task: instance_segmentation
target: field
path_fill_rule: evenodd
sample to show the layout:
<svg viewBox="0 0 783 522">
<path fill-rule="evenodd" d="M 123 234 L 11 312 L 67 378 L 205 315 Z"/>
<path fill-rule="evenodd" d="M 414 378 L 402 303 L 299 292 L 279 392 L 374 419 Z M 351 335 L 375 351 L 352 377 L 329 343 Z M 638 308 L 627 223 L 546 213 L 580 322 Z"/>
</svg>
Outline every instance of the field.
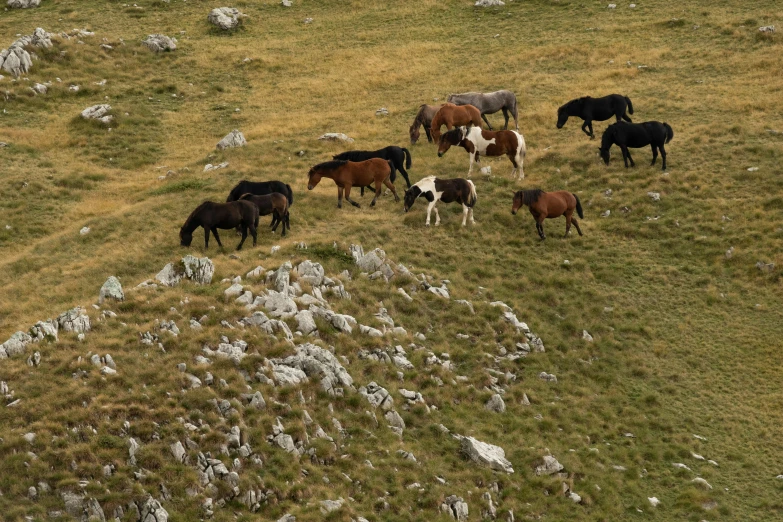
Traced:
<svg viewBox="0 0 783 522">
<path fill-rule="evenodd" d="M 288 9 L 273 1 L 233 3 L 248 16 L 237 30 L 224 33 L 207 23 L 208 1 L 44 1 L 37 9 L 5 11 L 0 19 L 0 48 L 40 26 L 54 34 L 86 27 L 94 36 L 57 37 L 17 82 L 3 70 L 0 163 L 0 341 L 79 304 L 90 308 L 108 275 L 120 277 L 128 300 L 112 307 L 119 319 L 100 323 L 81 343 L 70 333 L 40 346 L 42 365 L 29 368 L 23 356 L 0 361 L 0 376 L 23 402 L 16 408 L 0 408 L 0 511 L 7 520 L 40 519 L 64 507 L 59 492 L 80 490 L 99 500 L 106 514 L 166 484 L 173 500 L 162 501 L 172 521 L 196 520 L 206 494 L 186 495 L 196 479 L 192 467 L 172 461 L 167 445 L 185 436 L 177 416 L 208 423 L 200 445 L 214 454 L 233 422 L 214 413 L 206 401 L 247 394 L 244 380 L 228 360 L 209 370 L 228 381 L 227 389 L 204 387 L 186 392 L 177 366 L 228 333 L 219 321 L 243 318 L 241 307 L 224 299 L 221 279 L 307 259 L 324 264 L 328 276 L 350 270 L 352 300 L 334 306 L 369 325 L 380 301 L 410 333 L 425 332 L 427 351 L 449 353 L 468 386 L 425 368 L 421 352 L 410 358 L 417 368 L 398 383 L 396 370 L 355 358 L 358 349 L 384 346 L 357 333 L 344 336 L 321 324 L 321 341 L 349 359 L 357 388 L 373 380 L 386 387 L 419 390 L 438 411 L 406 410 L 404 438 L 370 424 L 362 396 L 326 397 L 314 383 L 304 387 L 309 404 L 299 405 L 297 387 L 260 387 L 270 407 L 240 419 L 265 465 L 245 470 L 241 484 L 275 492 L 256 515 L 234 501 L 214 510 L 213 520 L 275 520 L 289 511 L 300 520 L 321 520 L 319 500 L 351 499 L 327 520 L 449 520 L 437 510 L 446 495 L 459 495 L 470 505 L 470 520 L 481 520 L 482 496 L 495 481 L 499 520 L 511 509 L 517 520 L 774 520 L 783 516 L 783 459 L 779 443 L 783 412 L 779 357 L 783 341 L 783 83 L 775 79 L 783 68 L 783 6 L 767 1 L 642 1 L 634 7 L 587 0 L 507 1 L 504 7 L 475 8 L 470 1 L 345 2 L 297 0 Z M 325 132 L 344 132 L 356 140 L 349 148 L 408 147 L 413 157 L 412 182 L 426 176 L 465 177 L 469 158 L 458 148 L 438 159 L 434 144 L 409 145 L 408 128 L 420 104 L 443 101 L 450 92 L 514 90 L 528 150 L 524 181 L 511 182 L 508 159 L 483 159 L 493 176 L 473 175 L 477 188 L 476 225 L 462 228 L 459 206 L 440 205 L 442 226 L 426 228 L 423 201 L 406 213 L 386 194 L 373 209 L 366 194 L 360 208 L 336 208 L 337 190 L 328 179 L 308 192 L 307 170 L 346 146 L 317 140 Z M 222 201 L 240 179 L 280 179 L 293 186 L 292 233 L 283 239 L 266 231 L 233 258 L 236 236 L 227 232 L 204 253 L 200 232 L 189 249 L 179 246 L 178 230 L 191 210 L 204 200 Z M 617 147 L 607 167 L 575 118 L 556 130 L 556 108 L 574 97 L 617 93 L 633 99 L 634 121 L 663 120 L 674 128 L 666 172 L 649 165 L 650 149 L 633 151 L 637 167 L 625 169 Z M 408 304 L 395 290 L 414 281 L 383 283 L 362 278 L 347 253 L 350 243 L 380 249 L 413 271 L 449 281 L 452 298 L 471 300 L 477 314 L 422 291 Z M 542 338 L 547 350 L 503 365 L 517 381 L 504 382 L 506 413 L 487 412 L 487 353 L 512 345 L 513 333 L 487 301 L 504 301 Z M 584 236 L 562 237 L 563 219 L 546 222 L 547 241 L 539 241 L 530 214 L 510 215 L 512 192 L 533 187 L 577 193 L 585 207 Z M 295 459 L 265 441 L 277 416 L 301 438 L 304 408 L 336 439 L 327 405 L 332 404 L 349 435 L 338 450 L 316 444 L 324 464 Z M 151 291 L 131 289 L 188 253 L 210 257 L 217 267 L 213 284 Z M 504 447 L 516 473 L 502 475 L 467 462 L 458 455 L 457 443 L 436 425 Z M 184 333 L 160 352 L 137 341 L 159 319 L 175 319 Z M 259 353 L 244 369 L 290 353 L 290 346 L 267 335 L 242 334 Z M 535 476 L 534 467 L 550 452 L 566 467 L 567 480 Z M 112 127 L 78 118 L 80 111 L 99 102 L 112 104 Z M 153 32 L 178 38 L 175 52 L 154 54 L 140 43 Z M 117 359 L 118 375 L 104 378 L 90 365 L 88 353 L 107 353 Z M 142 479 L 126 464 L 128 435 L 142 443 Z M 233 128 L 245 133 L 247 147 L 217 152 L 215 144 Z M 188 320 L 206 313 L 212 318 L 202 332 L 186 332 Z M 27 489 L 43 480 L 54 490 L 31 501 Z M 578 505 L 562 495 L 563 481 L 583 498 Z M 399 459 L 397 448 L 415 453 L 418 465 Z M 46 95 L 33 95 L 32 84 L 52 82 Z M 537 378 L 542 371 L 558 375 L 556 385 Z M 205 163 L 223 163 L 228 168 L 203 173 Z M 118 470 L 108 479 L 100 471 L 110 461 Z M 29 431 L 38 434 L 32 446 L 21 437 Z M 598 138 L 608 122 L 594 123 Z M 691 481 L 703 476 L 712 490 Z"/>
</svg>

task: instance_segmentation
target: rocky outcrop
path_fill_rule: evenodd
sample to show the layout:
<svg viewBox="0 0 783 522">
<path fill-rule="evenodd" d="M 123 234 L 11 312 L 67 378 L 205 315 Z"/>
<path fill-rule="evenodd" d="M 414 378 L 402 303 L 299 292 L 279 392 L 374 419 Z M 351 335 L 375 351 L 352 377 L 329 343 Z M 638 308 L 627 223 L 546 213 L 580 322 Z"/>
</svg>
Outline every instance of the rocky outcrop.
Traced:
<svg viewBox="0 0 783 522">
<path fill-rule="evenodd" d="M 168 263 L 156 276 L 156 280 L 165 286 L 175 286 L 184 278 L 189 279 L 198 284 L 210 284 L 214 273 L 214 265 L 208 257 L 198 258 L 191 255 L 187 255 L 178 263 Z"/>
<path fill-rule="evenodd" d="M 51 37 L 52 35 L 41 28 L 36 28 L 33 34 L 22 36 L 15 41 L 6 49 L 0 51 L 0 68 L 17 77 L 28 72 L 33 65 L 31 56 L 25 48 L 29 47 L 48 48 L 52 46 Z"/>
<path fill-rule="evenodd" d="M 314 263 L 308 260 L 305 260 L 296 267 L 294 271 L 298 276 L 298 280 L 308 283 L 312 286 L 317 287 L 324 283 L 324 267 L 318 263 Z"/>
<path fill-rule="evenodd" d="M 272 359 L 273 368 L 276 373 L 280 372 L 281 376 L 291 374 L 281 367 L 287 367 L 301 372 L 309 378 L 320 379 L 322 389 L 330 395 L 342 396 L 345 388 L 353 389 L 353 379 L 332 353 L 314 344 L 306 343 L 295 347 L 296 354 L 282 359 Z"/>
<path fill-rule="evenodd" d="M 247 144 L 246 140 L 244 136 L 240 130 L 233 130 L 220 140 L 216 146 L 217 150 L 223 150 L 229 148 L 243 147 Z"/>
<path fill-rule="evenodd" d="M 25 350 L 26 345 L 32 342 L 32 337 L 26 333 L 20 331 L 15 333 L 5 342 L 0 345 L 0 359 L 4 359 L 10 357 L 23 353 Z"/>
<path fill-rule="evenodd" d="M 235 8 L 223 7 L 213 9 L 208 16 L 208 21 L 217 27 L 223 30 L 230 30 L 236 28 L 241 22 L 245 15 Z"/>
</svg>

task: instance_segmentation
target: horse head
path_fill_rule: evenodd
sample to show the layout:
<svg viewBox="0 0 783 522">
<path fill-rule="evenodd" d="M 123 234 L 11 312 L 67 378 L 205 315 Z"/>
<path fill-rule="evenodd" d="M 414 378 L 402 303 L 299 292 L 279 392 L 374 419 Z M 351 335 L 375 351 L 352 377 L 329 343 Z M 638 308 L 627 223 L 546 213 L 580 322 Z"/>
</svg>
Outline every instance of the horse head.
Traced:
<svg viewBox="0 0 783 522">
<path fill-rule="evenodd" d="M 513 194 L 513 202 L 511 211 L 512 215 L 516 215 L 517 212 L 523 205 L 522 191 L 518 191 Z"/>
<path fill-rule="evenodd" d="M 312 190 L 320 181 L 322 176 L 321 175 L 320 170 L 315 167 L 311 167 L 308 173 L 308 190 Z"/>
<path fill-rule="evenodd" d="M 418 140 L 420 136 L 420 132 L 419 127 L 420 126 L 415 123 L 411 125 L 409 129 L 410 141 L 412 145 L 416 143 Z"/>
<path fill-rule="evenodd" d="M 610 155 L 609 148 L 598 147 L 598 151 L 599 149 L 599 154 L 602 159 L 606 165 L 609 165 L 610 157 Z"/>
<path fill-rule="evenodd" d="M 412 206 L 417 198 L 421 193 L 421 189 L 415 185 L 405 191 L 404 198 L 404 212 L 408 213 L 408 211 Z"/>
<path fill-rule="evenodd" d="M 465 138 L 467 131 L 465 127 L 462 127 L 450 130 L 440 136 L 438 143 L 438 157 L 442 157 L 449 149 L 452 145 L 457 145 Z"/>
<path fill-rule="evenodd" d="M 557 128 L 561 129 L 567 121 L 569 116 L 567 109 L 567 104 L 562 106 L 558 109 L 558 113 Z"/>
<path fill-rule="evenodd" d="M 188 247 L 191 245 L 192 241 L 192 234 L 191 232 L 187 232 L 185 231 L 185 227 L 183 226 L 180 231 L 181 246 Z"/>
</svg>

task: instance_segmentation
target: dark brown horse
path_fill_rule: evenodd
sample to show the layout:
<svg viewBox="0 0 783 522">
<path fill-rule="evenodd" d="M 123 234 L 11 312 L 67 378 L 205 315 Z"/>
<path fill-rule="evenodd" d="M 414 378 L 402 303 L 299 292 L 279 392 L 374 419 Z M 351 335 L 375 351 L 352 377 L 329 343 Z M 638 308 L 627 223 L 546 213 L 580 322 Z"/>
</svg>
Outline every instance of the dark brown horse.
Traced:
<svg viewBox="0 0 783 522">
<path fill-rule="evenodd" d="M 308 189 L 311 190 L 318 184 L 322 177 L 332 178 L 338 188 L 338 208 L 342 207 L 343 192 L 345 195 L 345 199 L 355 207 L 360 207 L 359 204 L 350 199 L 350 191 L 353 186 L 363 187 L 375 184 L 375 196 L 370 205 L 374 206 L 381 192 L 382 185 L 386 185 L 394 195 L 396 201 L 400 201 L 394 186 L 390 181 L 390 177 L 395 167 L 388 161 L 378 158 L 374 158 L 365 161 L 357 162 L 341 160 L 329 161 L 313 166 L 308 173 L 309 178 Z"/>
<path fill-rule="evenodd" d="M 545 192 L 539 189 L 517 191 L 514 195 L 512 210 L 512 214 L 516 214 L 523 205 L 527 205 L 536 222 L 536 228 L 542 241 L 546 238 L 543 228 L 543 221 L 547 218 L 555 218 L 564 215 L 566 219 L 566 231 L 564 237 L 568 235 L 572 222 L 581 237 L 582 235 L 578 222 L 572 215 L 575 209 L 580 219 L 584 217 L 580 199 L 574 194 L 567 191 Z"/>
<path fill-rule="evenodd" d="M 519 173 L 520 179 L 524 179 L 523 161 L 526 154 L 526 145 L 523 137 L 519 132 L 509 130 L 489 131 L 474 126 L 469 129 L 462 127 L 448 131 L 442 135 L 439 141 L 438 156 L 442 157 L 450 147 L 458 145 L 464 148 L 470 154 L 470 165 L 468 177 L 470 177 L 474 161 L 479 162 L 480 155 L 491 156 L 499 156 L 506 155 L 512 163 L 513 167 L 511 175 L 514 180 Z"/>
<path fill-rule="evenodd" d="M 245 194 L 240 197 L 240 200 L 246 200 L 252 202 L 258 208 L 259 216 L 264 216 L 272 214 L 273 218 L 270 224 L 271 231 L 274 232 L 279 224 L 283 224 L 281 235 L 284 237 L 288 228 L 290 231 L 288 200 L 286 196 L 276 192 L 268 195 L 261 195 Z M 256 222 L 256 229 L 258 226 L 258 222 Z"/>
<path fill-rule="evenodd" d="M 481 114 L 478 108 L 471 105 L 465 105 L 459 106 L 452 103 L 447 103 L 442 105 L 433 118 L 431 124 L 431 135 L 434 140 L 439 141 L 441 134 L 440 129 L 444 123 L 449 131 L 456 127 L 474 125 L 481 128 Z"/>
<path fill-rule="evenodd" d="M 248 201 L 237 201 L 225 203 L 218 203 L 207 201 L 198 206 L 189 216 L 180 231 L 181 245 L 187 247 L 191 245 L 193 231 L 200 226 L 204 228 L 205 234 L 205 251 L 208 247 L 210 230 L 221 248 L 223 246 L 220 240 L 217 229 L 230 229 L 240 226 L 242 233 L 242 238 L 236 250 L 241 249 L 249 231 L 253 238 L 253 243 L 255 247 L 257 238 L 256 231 L 256 224 L 258 220 L 258 208 L 252 203 Z"/>
<path fill-rule="evenodd" d="M 429 143 L 433 142 L 430 129 L 433 118 L 442 105 L 434 105 L 422 104 L 409 130 L 411 144 L 415 144 L 418 140 L 420 136 L 420 127 L 423 126 Z"/>
</svg>

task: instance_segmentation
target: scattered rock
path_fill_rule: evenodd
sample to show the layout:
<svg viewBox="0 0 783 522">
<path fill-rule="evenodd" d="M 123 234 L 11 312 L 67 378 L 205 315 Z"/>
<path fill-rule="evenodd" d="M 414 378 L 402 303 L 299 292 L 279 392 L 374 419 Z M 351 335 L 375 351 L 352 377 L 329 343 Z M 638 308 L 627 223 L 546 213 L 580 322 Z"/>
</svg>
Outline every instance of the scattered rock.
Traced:
<svg viewBox="0 0 783 522">
<path fill-rule="evenodd" d="M 647 193 L 647 196 L 651 198 L 654 201 L 660 201 L 661 197 L 660 193 L 658 192 L 653 192 L 651 191 Z"/>
<path fill-rule="evenodd" d="M 762 33 L 774 33 L 775 31 L 775 26 L 773 25 L 768 25 L 770 26 L 765 26 L 759 27 L 759 31 Z"/>
<path fill-rule="evenodd" d="M 452 518 L 460 522 L 469 520 L 468 519 L 469 512 L 467 503 L 462 498 L 455 495 L 451 495 L 446 498 L 440 507 L 441 512 L 447 514 Z M 488 1 L 490 0 L 483 0 Z"/>
<path fill-rule="evenodd" d="M 349 137 L 343 133 L 326 133 L 318 138 L 319 140 L 332 141 L 352 142 L 355 140 Z"/>
<path fill-rule="evenodd" d="M 294 369 L 307 377 L 320 379 L 322 389 L 330 395 L 342 396 L 345 388 L 353 389 L 353 379 L 347 371 L 331 352 L 313 344 L 307 343 L 295 347 L 296 354 L 283 359 L 271 359 L 275 379 L 282 384 L 291 376 L 291 372 L 286 370 Z"/>
<path fill-rule="evenodd" d="M 582 335 L 582 339 L 588 342 L 593 342 L 593 338 L 589 333 L 587 330 L 583 330 Z"/>
<path fill-rule="evenodd" d="M 393 406 L 393 399 L 387 390 L 374 382 L 370 382 L 366 387 L 361 387 L 358 392 L 367 399 L 373 407 L 380 407 L 384 410 L 390 410 Z"/>
<path fill-rule="evenodd" d="M 559 472 L 563 470 L 564 466 L 558 462 L 556 458 L 552 456 L 544 456 L 542 464 L 536 467 L 535 472 L 536 476 L 547 475 L 551 475 Z"/>
<path fill-rule="evenodd" d="M 183 278 L 187 278 L 198 284 L 210 284 L 214 273 L 214 266 L 211 260 L 207 257 L 197 258 L 191 255 L 187 255 L 177 264 L 171 263 L 167 264 L 156 276 L 156 280 L 166 286 L 176 286 Z"/>
<path fill-rule="evenodd" d="M 492 172 L 491 166 L 480 167 L 480 174 L 488 177 L 491 176 Z"/>
<path fill-rule="evenodd" d="M 648 500 L 650 504 L 652 507 L 656 507 L 660 504 L 660 500 L 658 498 L 654 497 L 649 497 Z"/>
<path fill-rule="evenodd" d="M 152 51 L 155 52 L 169 52 L 177 49 L 176 44 L 177 40 L 162 34 L 151 34 L 147 38 L 141 42 Z"/>
<path fill-rule="evenodd" d="M 492 411 L 498 413 L 502 413 L 506 411 L 506 406 L 502 398 L 499 394 L 494 394 L 490 399 L 484 406 L 486 410 Z"/>
<path fill-rule="evenodd" d="M 114 276 L 110 276 L 100 289 L 98 303 L 103 304 L 106 299 L 109 298 L 119 301 L 124 301 L 124 293 L 120 282 L 118 278 Z"/>
<path fill-rule="evenodd" d="M 86 310 L 80 307 L 76 307 L 58 316 L 57 321 L 59 325 L 59 329 L 67 332 L 71 331 L 79 333 L 89 332 L 91 329 L 90 317 L 86 315 Z"/>
<path fill-rule="evenodd" d="M 204 167 L 203 172 L 207 172 L 222 169 L 228 167 L 229 163 L 230 162 L 223 162 L 215 165 L 207 163 Z"/>
<path fill-rule="evenodd" d="M 84 119 L 90 119 L 99 121 L 105 124 L 110 123 L 113 119 L 113 115 L 106 114 L 113 109 L 110 104 L 98 104 L 84 109 L 81 113 L 81 117 Z"/>
<path fill-rule="evenodd" d="M 713 489 L 711 485 L 704 479 L 700 477 L 697 477 L 693 479 L 692 478 L 691 482 L 699 485 L 705 488 L 710 490 Z"/>
<path fill-rule="evenodd" d="M 225 30 L 230 30 L 236 28 L 241 22 L 245 15 L 235 8 L 223 7 L 219 8 L 216 8 L 211 11 L 208 16 L 208 21 L 219 28 Z"/>
<path fill-rule="evenodd" d="M 80 235 L 85 235 L 89 233 L 91 229 L 89 229 L 91 228 L 86 226 L 79 230 Z"/>
<path fill-rule="evenodd" d="M 472 437 L 465 436 L 461 436 L 461 452 L 469 459 L 479 464 L 495 470 L 510 473 L 514 472 L 511 462 L 506 459 L 504 450 L 498 446 L 482 442 Z"/>
<path fill-rule="evenodd" d="M 320 511 L 325 515 L 341 508 L 345 501 L 341 497 L 337 500 L 325 500 L 320 502 Z"/>
<path fill-rule="evenodd" d="M 7 4 L 9 8 L 16 9 L 24 9 L 36 7 L 40 5 L 41 0 L 8 0 Z"/>
<path fill-rule="evenodd" d="M 773 263 L 766 263 L 763 261 L 758 261 L 755 265 L 757 269 L 763 273 L 771 273 L 773 272 L 775 268 L 775 264 Z"/>
<path fill-rule="evenodd" d="M 290 0 L 281 0 L 281 5 L 285 7 L 291 7 L 293 6 L 293 2 Z"/>
<path fill-rule="evenodd" d="M 377 116 L 388 115 L 389 113 L 388 109 L 384 107 L 383 107 L 376 110 L 375 115 Z"/>
<path fill-rule="evenodd" d="M 545 372 L 541 372 L 539 375 L 539 378 L 548 382 L 558 383 L 557 382 L 557 378 L 554 374 L 550 374 Z"/>
<path fill-rule="evenodd" d="M 476 7 L 483 7 L 504 6 L 505 4 L 506 3 L 502 0 L 477 0 L 474 5 Z"/>
<path fill-rule="evenodd" d="M 218 142 L 216 146 L 217 150 L 223 150 L 227 148 L 243 147 L 247 144 L 246 140 L 243 134 L 238 129 L 234 129 Z"/>
</svg>

